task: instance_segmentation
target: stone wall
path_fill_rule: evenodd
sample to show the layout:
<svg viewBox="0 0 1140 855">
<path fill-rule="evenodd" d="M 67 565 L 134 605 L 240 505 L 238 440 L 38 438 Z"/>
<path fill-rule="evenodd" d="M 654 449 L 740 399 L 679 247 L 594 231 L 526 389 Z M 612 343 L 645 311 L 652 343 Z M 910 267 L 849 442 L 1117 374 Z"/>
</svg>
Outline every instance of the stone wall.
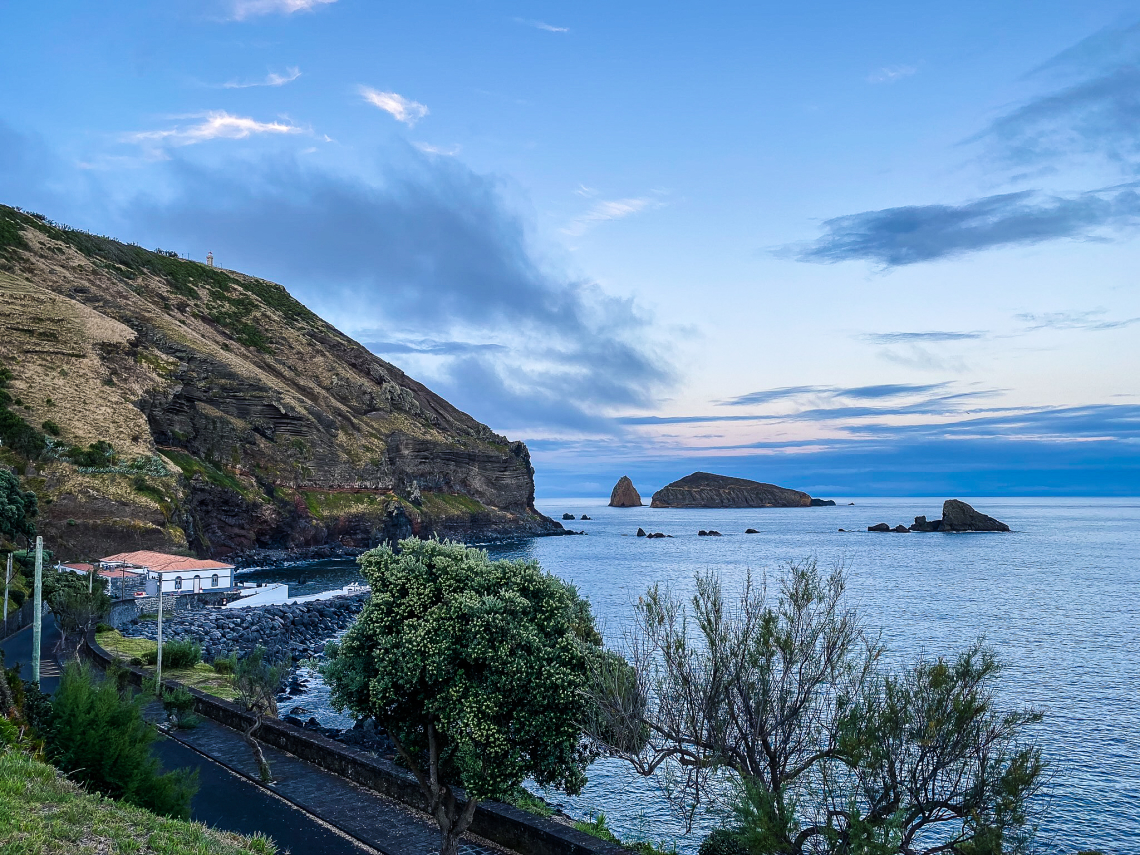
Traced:
<svg viewBox="0 0 1140 855">
<path fill-rule="evenodd" d="M 258 730 L 258 739 L 314 765 L 334 773 L 416 809 L 423 810 L 424 800 L 417 783 L 411 774 L 388 761 L 278 720 L 266 720 Z M 502 803 L 482 802 L 476 809 L 470 831 L 509 849 L 528 855 L 632 855 L 631 851 L 570 827 Z M 251 721 L 250 716 L 235 705 L 188 687 L 195 700 L 195 711 L 235 730 L 243 730 Z M 86 639 L 86 653 L 99 667 L 105 667 L 114 657 L 98 645 L 93 631 Z M 141 685 L 146 672 L 129 666 L 127 671 L 134 685 Z M 460 806 L 465 803 L 463 790 L 456 790 Z"/>
</svg>

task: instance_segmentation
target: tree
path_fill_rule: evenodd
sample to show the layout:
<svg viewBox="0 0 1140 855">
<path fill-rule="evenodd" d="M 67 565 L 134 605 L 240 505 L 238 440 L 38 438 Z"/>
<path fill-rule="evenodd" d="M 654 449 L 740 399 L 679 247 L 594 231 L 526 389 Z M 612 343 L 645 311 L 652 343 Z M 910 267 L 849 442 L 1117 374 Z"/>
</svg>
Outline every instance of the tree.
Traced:
<svg viewBox="0 0 1140 855">
<path fill-rule="evenodd" d="M 243 733 L 256 761 L 261 779 L 267 783 L 272 781 L 271 769 L 254 735 L 267 717 L 277 718 L 276 697 L 289 666 L 287 661 L 271 662 L 265 649 L 260 645 L 237 662 L 233 683 L 240 704 L 252 717 L 252 721 Z"/>
<path fill-rule="evenodd" d="M 87 633 L 101 620 L 105 617 L 111 605 L 111 600 L 106 591 L 108 581 L 99 577 L 93 578 L 64 571 L 45 575 L 44 597 L 56 619 L 56 624 L 60 631 L 59 649 L 65 648 L 69 636 L 77 637 L 77 644 L 81 644 Z"/>
<path fill-rule="evenodd" d="M 142 718 L 142 708 L 148 699 L 127 691 L 122 694 L 113 679 L 98 679 L 87 665 L 72 663 L 67 664 L 51 702 L 50 722 L 41 734 L 47 743 L 47 754 L 53 763 L 73 778 L 107 795 L 167 816 L 188 819 L 190 802 L 198 787 L 197 772 L 183 769 L 161 774 L 158 760 L 151 753 L 151 745 L 157 738 L 156 732 Z"/>
<path fill-rule="evenodd" d="M 399 543 L 399 553 L 383 546 L 360 557 L 361 570 L 371 587 L 370 600 L 339 646 L 331 648 L 323 671 L 336 707 L 374 718 L 386 731 L 422 789 L 426 808 L 440 826 L 442 855 L 454 855 L 480 800 L 509 798 L 526 777 L 577 794 L 585 782 L 584 769 L 591 758 L 580 735 L 588 710 L 584 695 L 591 657 L 601 653 L 600 640 L 587 604 L 571 586 L 542 571 L 536 562 L 490 560 L 485 552 L 450 543 L 409 539 Z M 467 802 L 462 805 L 456 787 L 463 787 Z"/>
<path fill-rule="evenodd" d="M 14 542 L 17 537 L 24 537 L 27 543 L 36 535 L 35 517 L 38 513 L 38 501 L 35 492 L 22 490 L 17 475 L 6 469 L 0 467 L 0 535 Z"/>
<path fill-rule="evenodd" d="M 1024 728 L 1040 718 L 1034 712 L 995 713 L 993 681 L 998 672 L 997 659 L 979 643 L 952 663 L 923 661 L 896 673 L 881 666 L 882 646 L 843 599 L 847 576 L 842 567 L 823 574 L 813 560 L 788 565 L 774 600 L 749 577 L 738 601 L 729 603 L 715 574 L 698 577 L 696 594 L 688 605 L 656 586 L 639 602 L 629 651 L 637 679 L 623 682 L 599 670 L 590 689 L 597 711 L 593 733 L 602 751 L 625 759 L 646 776 L 662 767 L 680 779 L 671 796 L 691 820 L 697 807 L 726 792 L 735 795 L 737 841 L 752 855 L 804 855 L 808 853 L 1007 853 L 1019 851 L 1030 829 L 1026 802 L 1041 786 L 1043 768 L 1037 750 L 1024 741 Z"/>
</svg>

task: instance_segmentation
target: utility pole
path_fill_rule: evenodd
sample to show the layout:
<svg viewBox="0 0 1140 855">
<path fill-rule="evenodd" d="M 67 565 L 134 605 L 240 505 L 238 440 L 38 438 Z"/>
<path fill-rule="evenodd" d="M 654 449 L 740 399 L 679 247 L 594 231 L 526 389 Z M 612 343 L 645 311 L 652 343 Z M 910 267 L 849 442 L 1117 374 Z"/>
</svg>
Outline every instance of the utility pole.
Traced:
<svg viewBox="0 0 1140 855">
<path fill-rule="evenodd" d="M 6 622 L 8 615 L 9 591 L 10 582 L 13 574 L 13 555 L 10 551 L 7 558 L 7 567 L 5 577 L 5 588 L 3 612 L 6 631 Z"/>
<path fill-rule="evenodd" d="M 34 584 L 33 648 L 32 652 L 33 664 L 33 679 L 38 689 L 40 685 L 42 626 L 42 557 L 43 541 L 42 536 L 37 536 L 36 541 L 35 573 Z"/>
<path fill-rule="evenodd" d="M 162 694 L 162 673 L 163 623 L 162 574 L 158 573 L 158 617 L 157 640 L 156 671 L 156 695 L 161 698 Z"/>
</svg>

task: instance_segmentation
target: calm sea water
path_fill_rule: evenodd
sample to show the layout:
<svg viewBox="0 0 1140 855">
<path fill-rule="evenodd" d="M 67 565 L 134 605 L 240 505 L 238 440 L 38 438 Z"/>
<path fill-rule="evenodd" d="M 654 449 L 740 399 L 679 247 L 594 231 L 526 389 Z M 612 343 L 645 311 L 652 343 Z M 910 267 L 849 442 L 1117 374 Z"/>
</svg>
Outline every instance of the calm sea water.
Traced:
<svg viewBox="0 0 1140 855">
<path fill-rule="evenodd" d="M 551 516 L 588 513 L 593 520 L 565 524 L 589 532 L 585 537 L 542 538 L 491 548 L 492 556 L 534 558 L 547 570 L 575 584 L 591 602 L 606 638 L 618 644 L 638 596 L 659 580 L 686 594 L 696 572 L 714 568 L 723 574 L 729 589 L 750 569 L 773 577 L 782 562 L 812 556 L 824 565 L 843 560 L 851 570 L 850 596 L 898 661 L 909 661 L 921 652 L 949 655 L 984 634 L 1009 664 L 1001 686 L 1005 703 L 1043 709 L 1046 719 L 1035 731 L 1055 775 L 1052 801 L 1040 833 L 1045 850 L 1064 853 L 1092 847 L 1123 855 L 1140 849 L 1140 500 L 961 498 L 1012 526 L 1012 534 L 881 534 L 853 531 L 878 522 L 910 523 L 916 514 L 939 517 L 942 503 L 929 499 L 838 499 L 835 508 L 736 510 L 609 509 L 604 499 L 539 502 L 539 509 Z M 587 789 L 576 799 L 552 792 L 546 796 L 575 816 L 605 811 L 608 824 L 622 837 L 675 841 L 682 852 L 694 852 L 703 834 L 684 835 L 654 785 L 612 760 L 593 765 Z M 339 587 L 355 576 L 347 561 L 287 571 L 265 571 L 267 581 L 302 572 L 308 589 Z M 319 682 L 302 702 L 330 725 L 351 723 L 327 708 L 327 694 Z M 674 535 L 673 540 L 635 538 L 637 527 Z M 722 538 L 698 538 L 699 529 L 719 529 Z M 761 534 L 743 535 L 750 526 Z"/>
</svg>

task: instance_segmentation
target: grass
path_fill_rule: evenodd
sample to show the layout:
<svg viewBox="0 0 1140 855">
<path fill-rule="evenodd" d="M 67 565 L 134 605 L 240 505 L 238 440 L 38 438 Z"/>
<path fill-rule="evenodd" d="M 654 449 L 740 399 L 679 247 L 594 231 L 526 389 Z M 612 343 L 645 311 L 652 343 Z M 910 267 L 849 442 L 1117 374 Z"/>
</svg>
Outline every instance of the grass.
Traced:
<svg viewBox="0 0 1140 855">
<path fill-rule="evenodd" d="M 448 493 L 423 491 L 421 505 L 424 511 L 436 516 L 470 515 L 485 512 L 487 508 L 476 500 L 468 496 Z"/>
<path fill-rule="evenodd" d="M 219 469 L 209 463 L 184 452 L 175 451 L 163 448 L 161 454 L 180 467 L 188 481 L 196 474 L 201 474 L 204 479 L 212 484 L 232 490 L 247 498 L 251 498 L 250 490 L 235 476 Z"/>
<path fill-rule="evenodd" d="M 163 667 L 164 680 L 172 680 L 227 701 L 234 701 L 237 697 L 237 693 L 233 688 L 231 676 L 217 673 L 210 664 L 199 662 L 191 668 L 175 669 Z M 97 643 L 107 651 L 128 662 L 134 658 L 143 659 L 147 653 L 153 654 L 157 649 L 156 642 L 148 639 L 125 637 L 115 629 L 95 634 Z M 154 671 L 153 667 L 140 666 L 151 675 Z"/>
<path fill-rule="evenodd" d="M 0 754 L 0 855 L 130 855 L 236 855 L 240 853 L 271 855 L 278 850 L 268 839 L 261 837 L 250 838 L 211 829 L 202 824 L 163 818 L 147 811 L 85 791 L 64 777 L 59 777 L 55 768 L 15 749 Z"/>
<path fill-rule="evenodd" d="M 381 509 L 387 497 L 368 492 L 359 493 L 344 491 L 320 491 L 308 490 L 301 493 L 307 508 L 314 518 L 321 519 L 330 515 L 334 516 L 354 511 Z"/>
</svg>

